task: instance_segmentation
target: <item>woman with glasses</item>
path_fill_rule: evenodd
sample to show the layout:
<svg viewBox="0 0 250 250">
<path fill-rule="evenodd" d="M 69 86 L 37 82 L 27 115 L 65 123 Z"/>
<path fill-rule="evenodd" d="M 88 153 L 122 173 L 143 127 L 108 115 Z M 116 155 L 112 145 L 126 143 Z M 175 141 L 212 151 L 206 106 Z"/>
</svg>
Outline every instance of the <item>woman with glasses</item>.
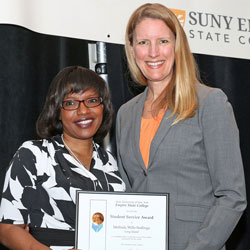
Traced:
<svg viewBox="0 0 250 250">
<path fill-rule="evenodd" d="M 111 127 L 113 111 L 109 92 L 103 79 L 91 70 L 78 66 L 72 66 L 64 69 L 54 78 L 49 89 L 44 108 L 39 117 L 36 124 L 37 134 L 42 139 L 24 142 L 22 146 L 18 149 L 11 162 L 6 174 L 0 209 L 0 241 L 10 249 L 53 249 L 53 246 L 67 246 L 59 249 L 68 249 L 74 247 L 75 215 L 75 206 L 76 190 L 111 191 L 125 191 L 125 184 L 120 177 L 114 157 L 96 143 L 101 142 Z M 29 233 L 27 229 L 24 225 L 28 225 Z"/>
</svg>

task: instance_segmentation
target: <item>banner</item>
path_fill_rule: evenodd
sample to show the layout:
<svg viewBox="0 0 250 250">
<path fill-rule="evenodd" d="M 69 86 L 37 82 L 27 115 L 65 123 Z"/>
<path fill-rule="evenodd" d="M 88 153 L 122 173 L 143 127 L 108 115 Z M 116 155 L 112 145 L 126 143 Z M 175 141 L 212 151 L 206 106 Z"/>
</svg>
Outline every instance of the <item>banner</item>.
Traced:
<svg viewBox="0 0 250 250">
<path fill-rule="evenodd" d="M 0 0 L 0 24 L 12 24 L 25 27 L 33 31 L 45 34 L 105 42 L 123 44 L 126 25 L 131 13 L 139 6 L 147 2 L 143 0 L 44 0 Z M 183 26 L 188 38 L 192 52 L 194 53 L 250 59 L 250 0 L 244 0 L 232 1 L 228 0 L 212 0 L 208 1 L 192 0 L 157 0 L 150 3 L 158 2 L 165 5 L 174 11 Z"/>
</svg>

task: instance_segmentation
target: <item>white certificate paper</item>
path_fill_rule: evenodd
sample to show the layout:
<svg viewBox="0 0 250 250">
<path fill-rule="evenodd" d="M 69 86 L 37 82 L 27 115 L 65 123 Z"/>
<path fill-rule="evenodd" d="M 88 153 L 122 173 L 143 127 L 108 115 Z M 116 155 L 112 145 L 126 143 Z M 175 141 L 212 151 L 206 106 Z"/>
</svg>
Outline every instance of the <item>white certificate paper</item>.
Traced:
<svg viewBox="0 0 250 250">
<path fill-rule="evenodd" d="M 93 250 L 151 250 L 157 248 L 157 250 L 168 250 L 168 228 L 169 194 L 139 193 L 101 192 L 97 192 L 77 191 L 76 232 L 76 249 Z"/>
</svg>

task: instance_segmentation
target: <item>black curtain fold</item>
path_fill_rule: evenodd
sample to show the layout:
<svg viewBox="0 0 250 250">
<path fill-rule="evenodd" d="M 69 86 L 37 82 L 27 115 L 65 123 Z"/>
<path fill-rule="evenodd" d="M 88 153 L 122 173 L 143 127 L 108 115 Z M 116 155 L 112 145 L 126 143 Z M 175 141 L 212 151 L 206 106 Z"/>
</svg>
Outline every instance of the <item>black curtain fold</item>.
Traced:
<svg viewBox="0 0 250 250">
<path fill-rule="evenodd" d="M 0 151 L 0 192 L 2 188 L 5 171 L 14 153 L 24 140 L 36 139 L 35 128 L 35 122 L 43 106 L 48 87 L 52 79 L 59 70 L 66 66 L 73 65 L 89 66 L 88 57 L 88 41 L 84 40 L 44 35 L 36 33 L 22 27 L 11 25 L 0 25 L 0 134 L 1 138 Z M 233 107 L 240 134 L 240 140 L 246 180 L 248 200 L 249 200 L 250 186 L 249 153 L 250 129 L 250 103 L 249 99 L 250 89 L 250 60 L 237 59 L 195 54 L 196 61 L 200 69 L 202 81 L 209 86 L 221 88 L 227 95 Z M 143 90 L 143 88 L 136 86 L 129 77 L 123 46 L 115 44 L 107 44 L 107 56 L 108 62 L 107 66 L 109 87 L 111 91 L 113 104 L 116 112 L 122 104 Z M 249 238 L 250 232 L 250 210 L 248 207 L 240 222 L 227 243 L 228 250 L 250 250 L 250 242 Z M 111 131 L 111 139 L 112 147 L 115 153 L 115 131 L 114 125 Z"/>
</svg>

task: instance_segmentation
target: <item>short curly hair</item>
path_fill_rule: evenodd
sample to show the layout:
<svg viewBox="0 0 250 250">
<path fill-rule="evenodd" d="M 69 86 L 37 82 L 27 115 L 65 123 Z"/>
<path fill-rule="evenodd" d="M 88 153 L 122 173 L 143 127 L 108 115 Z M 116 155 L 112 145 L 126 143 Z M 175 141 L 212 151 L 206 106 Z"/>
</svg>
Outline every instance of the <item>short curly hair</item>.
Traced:
<svg viewBox="0 0 250 250">
<path fill-rule="evenodd" d="M 84 92 L 91 89 L 95 91 L 102 98 L 102 102 L 104 106 L 103 113 L 103 119 L 102 123 L 100 127 L 94 136 L 94 141 L 101 142 L 111 128 L 113 115 L 113 106 L 112 106 L 110 93 L 105 82 L 98 74 L 91 70 L 80 66 L 69 66 L 60 71 L 53 79 L 49 88 L 45 103 L 42 111 L 37 120 L 36 125 L 36 130 L 38 137 L 47 139 L 63 132 L 63 128 L 62 123 L 60 119 L 61 107 L 63 101 L 66 95 L 70 93 L 75 93 Z"/>
</svg>

